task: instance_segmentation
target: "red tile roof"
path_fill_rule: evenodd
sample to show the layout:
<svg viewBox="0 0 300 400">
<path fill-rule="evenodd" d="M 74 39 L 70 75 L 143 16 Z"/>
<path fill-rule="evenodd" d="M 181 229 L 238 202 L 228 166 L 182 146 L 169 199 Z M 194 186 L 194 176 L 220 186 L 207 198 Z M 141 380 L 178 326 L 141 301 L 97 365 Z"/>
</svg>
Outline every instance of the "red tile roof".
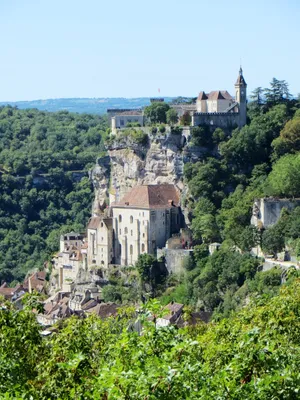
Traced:
<svg viewBox="0 0 300 400">
<path fill-rule="evenodd" d="M 174 185 L 166 184 L 161 184 L 157 185 L 143 185 L 134 187 L 118 202 L 112 204 L 112 207 L 123 207 L 140 208 L 149 209 L 170 208 L 179 205 L 179 193 Z"/>
</svg>

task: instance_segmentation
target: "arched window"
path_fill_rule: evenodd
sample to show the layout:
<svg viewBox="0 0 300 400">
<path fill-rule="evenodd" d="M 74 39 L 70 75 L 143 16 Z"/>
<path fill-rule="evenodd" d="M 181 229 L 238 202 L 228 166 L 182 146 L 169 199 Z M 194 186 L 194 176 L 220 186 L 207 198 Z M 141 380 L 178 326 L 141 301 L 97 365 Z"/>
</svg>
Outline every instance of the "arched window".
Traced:
<svg viewBox="0 0 300 400">
<path fill-rule="evenodd" d="M 142 247 L 140 248 L 143 250 L 141 250 L 143 254 L 145 251 L 145 245 L 146 244 L 142 243 Z"/>
<path fill-rule="evenodd" d="M 122 215 L 120 213 L 119 218 L 119 223 L 123 222 L 122 221 Z"/>
<path fill-rule="evenodd" d="M 133 255 L 133 245 L 130 245 L 130 255 Z"/>
<path fill-rule="evenodd" d="M 130 223 L 133 223 L 133 216 L 130 216 Z"/>
<path fill-rule="evenodd" d="M 101 223 L 101 228 L 102 228 L 104 224 L 103 223 L 102 221 Z"/>
</svg>

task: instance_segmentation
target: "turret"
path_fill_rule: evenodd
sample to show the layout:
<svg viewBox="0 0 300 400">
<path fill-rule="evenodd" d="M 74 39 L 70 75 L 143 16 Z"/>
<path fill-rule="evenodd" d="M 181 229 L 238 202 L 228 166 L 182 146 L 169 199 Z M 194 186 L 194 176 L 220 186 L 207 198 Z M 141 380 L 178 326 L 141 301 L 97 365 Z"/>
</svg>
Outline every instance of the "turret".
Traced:
<svg viewBox="0 0 300 400">
<path fill-rule="evenodd" d="M 240 66 L 239 74 L 237 80 L 235 84 L 235 88 L 236 98 L 235 96 L 236 101 L 239 105 L 239 114 L 240 112 L 239 125 L 241 127 L 245 125 L 246 125 L 247 113 L 247 95 L 246 91 L 247 89 L 247 85 L 245 80 L 243 76 L 243 72 L 241 67 Z"/>
</svg>

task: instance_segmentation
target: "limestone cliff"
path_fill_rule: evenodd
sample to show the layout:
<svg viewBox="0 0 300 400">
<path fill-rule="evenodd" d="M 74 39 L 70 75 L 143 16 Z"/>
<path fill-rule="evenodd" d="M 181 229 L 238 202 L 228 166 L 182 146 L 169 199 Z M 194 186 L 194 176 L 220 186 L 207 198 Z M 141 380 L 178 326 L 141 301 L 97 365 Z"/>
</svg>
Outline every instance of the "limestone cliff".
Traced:
<svg viewBox="0 0 300 400">
<path fill-rule="evenodd" d="M 183 172 L 184 158 L 187 154 L 183 151 L 185 147 L 186 135 L 182 134 L 167 132 L 166 134 L 160 135 L 149 135 L 148 145 L 139 145 L 128 140 L 116 140 L 108 146 L 108 151 L 109 157 L 101 158 L 97 160 L 97 164 L 92 170 L 90 174 L 95 190 L 94 214 L 101 207 L 106 206 L 108 199 L 112 201 L 120 199 L 129 189 L 138 184 L 148 184 L 171 183 L 176 185 L 181 192 L 186 191 L 183 182 Z"/>
</svg>

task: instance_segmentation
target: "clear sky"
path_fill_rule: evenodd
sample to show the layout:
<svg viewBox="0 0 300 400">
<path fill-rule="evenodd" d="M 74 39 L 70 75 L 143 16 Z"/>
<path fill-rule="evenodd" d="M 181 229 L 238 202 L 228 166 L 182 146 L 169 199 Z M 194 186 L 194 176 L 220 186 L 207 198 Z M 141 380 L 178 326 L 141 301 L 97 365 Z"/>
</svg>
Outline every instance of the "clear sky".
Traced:
<svg viewBox="0 0 300 400">
<path fill-rule="evenodd" d="M 300 29 L 300 0 L 150 0 L 0 0 L 0 35 L 1 39 L 0 78 L 0 101 L 9 101 L 77 97 L 146 97 L 158 95 L 158 87 L 162 96 L 196 96 L 200 90 L 226 89 L 233 95 L 233 85 L 236 80 L 241 60 L 249 92 L 258 86 L 266 87 L 272 78 L 285 79 L 290 85 L 291 92 L 295 95 L 300 92 L 300 53 L 299 49 Z"/>
</svg>

